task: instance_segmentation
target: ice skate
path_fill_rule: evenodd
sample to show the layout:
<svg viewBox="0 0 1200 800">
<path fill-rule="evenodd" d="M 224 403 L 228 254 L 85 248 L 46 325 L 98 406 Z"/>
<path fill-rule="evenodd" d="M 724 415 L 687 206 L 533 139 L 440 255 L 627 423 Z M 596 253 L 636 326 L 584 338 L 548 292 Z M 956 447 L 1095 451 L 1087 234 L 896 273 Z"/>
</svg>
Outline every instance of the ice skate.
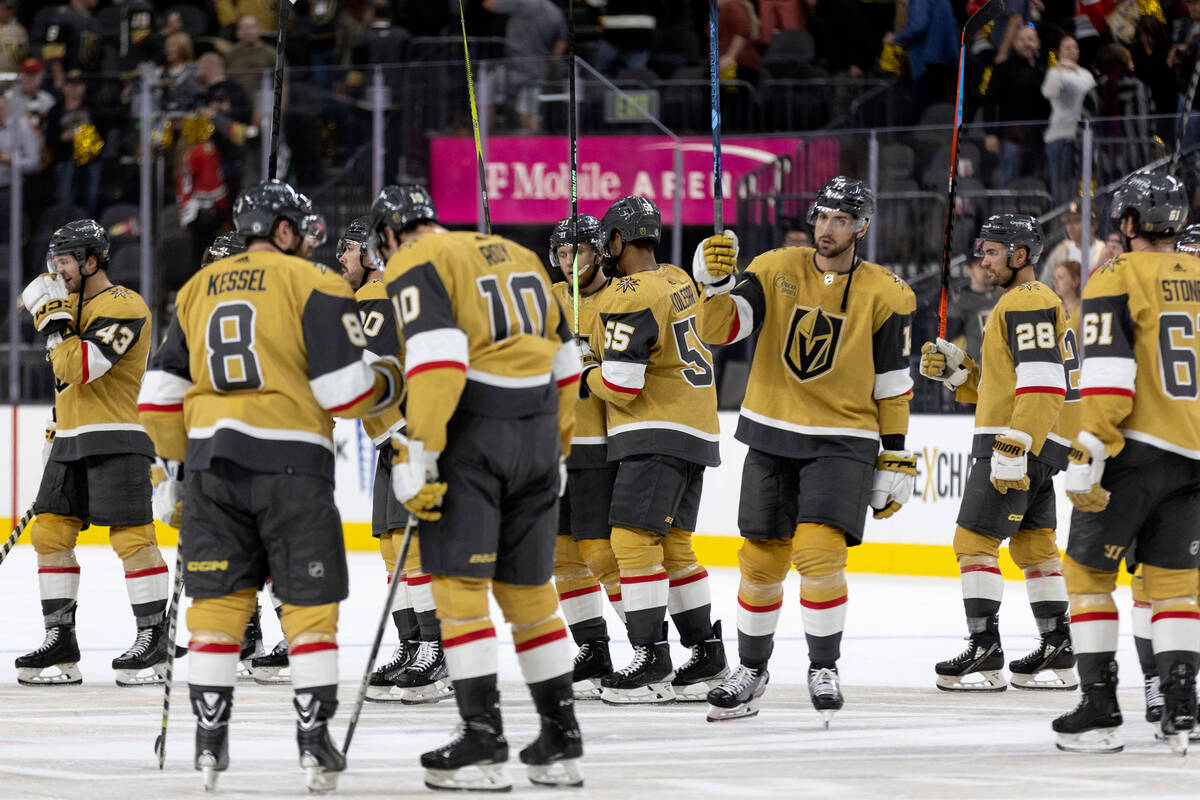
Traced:
<svg viewBox="0 0 1200 800">
<path fill-rule="evenodd" d="M 165 679 L 167 648 L 165 620 L 158 624 L 138 629 L 135 640 L 128 650 L 112 661 L 112 667 L 116 673 L 115 679 L 117 686 L 128 687 L 150 685 L 161 685 Z"/>
<path fill-rule="evenodd" d="M 1075 658 L 1069 633 L 1065 631 L 1052 631 L 1042 635 L 1039 645 L 1030 653 L 1024 657 L 1010 662 L 1008 666 L 1011 673 L 1010 683 L 1014 688 L 1052 690 L 1067 690 L 1076 688 L 1079 683 L 1074 669 Z"/>
<path fill-rule="evenodd" d="M 401 641 L 396 647 L 389 661 L 377 667 L 371 674 L 365 699 L 370 702 L 391 703 L 401 702 L 403 692 L 395 685 L 394 680 L 401 670 L 410 663 L 417 650 L 417 642 Z"/>
<path fill-rule="evenodd" d="M 1099 681 L 1084 686 L 1082 699 L 1075 709 L 1055 719 L 1051 725 L 1057 736 L 1056 744 L 1059 750 L 1084 753 L 1113 753 L 1123 751 L 1123 742 L 1118 729 L 1123 720 L 1116 697 L 1117 677 L 1117 666 L 1115 661 L 1110 661 L 1104 668 Z"/>
<path fill-rule="evenodd" d="M 813 707 L 820 713 L 827 729 L 835 713 L 843 707 L 844 701 L 840 687 L 840 678 L 836 665 L 821 667 L 810 664 L 808 675 L 808 686 Z"/>
<path fill-rule="evenodd" d="M 508 745 L 503 735 L 498 710 L 490 713 L 462 721 L 456 729 L 454 739 L 443 747 L 423 754 L 420 760 L 425 770 L 425 786 L 436 790 L 494 792 L 510 791 L 512 785 L 503 764 L 508 760 Z"/>
<path fill-rule="evenodd" d="M 986 633 L 980 633 L 969 636 L 967 648 L 955 658 L 937 663 L 934 668 L 937 674 L 936 684 L 939 689 L 950 691 L 979 691 L 996 692 L 1003 691 L 1009 686 L 1003 677 L 1004 656 L 998 636 Z"/>
<path fill-rule="evenodd" d="M 193 695 L 192 700 L 193 709 L 197 716 L 194 765 L 195 770 L 202 772 L 205 790 L 210 792 L 215 790 L 219 773 L 226 770 L 229 764 L 228 741 L 228 723 L 231 697 L 217 692 L 203 692 L 199 696 Z"/>
<path fill-rule="evenodd" d="M 258 606 L 249 620 L 245 631 L 237 669 L 237 679 L 242 680 L 253 680 L 253 668 L 252 663 L 253 659 L 266 655 L 262 639 L 261 620 L 261 606 Z"/>
<path fill-rule="evenodd" d="M 710 690 L 716 688 L 729 674 L 724 647 L 721 635 L 721 624 L 719 620 L 712 625 L 713 637 L 690 647 L 691 653 L 688 661 L 676 671 L 676 676 L 672 683 L 677 702 L 704 702 Z"/>
<path fill-rule="evenodd" d="M 601 701 L 610 705 L 643 704 L 657 704 L 673 702 L 676 696 L 671 683 L 676 676 L 671 664 L 669 646 L 665 641 L 649 645 L 634 645 L 634 658 L 628 666 L 601 679 Z"/>
<path fill-rule="evenodd" d="M 582 737 L 571 705 L 565 705 L 553 716 L 540 716 L 541 725 L 538 737 L 520 752 L 520 761 L 528 766 L 528 778 L 534 785 L 556 787 L 582 787 L 583 777 L 579 762 L 583 752 Z"/>
<path fill-rule="evenodd" d="M 256 657 L 251 660 L 251 671 L 253 679 L 256 683 L 263 685 L 290 684 L 290 674 L 288 656 L 288 643 L 285 637 L 266 655 Z"/>
<path fill-rule="evenodd" d="M 1157 726 L 1161 721 L 1164 702 L 1159 675 L 1144 675 L 1145 717 L 1146 721 Z"/>
<path fill-rule="evenodd" d="M 606 638 L 586 641 L 581 645 L 573 663 L 573 685 L 575 700 L 592 699 L 599 699 L 601 692 L 601 679 L 613 672 L 608 641 Z"/>
<path fill-rule="evenodd" d="M 44 641 L 38 648 L 27 654 L 16 658 L 15 665 L 18 671 L 18 684 L 29 686 L 77 685 L 82 684 L 82 675 L 78 667 L 80 654 L 73 626 L 65 625 L 47 628 Z M 50 674 L 45 674 L 45 670 L 50 670 Z"/>
<path fill-rule="evenodd" d="M 1175 753 L 1186 756 L 1190 735 L 1196 726 L 1197 709 L 1196 686 L 1196 670 L 1190 663 L 1176 663 L 1171 668 L 1161 688 L 1164 700 L 1161 724 L 1162 735 Z"/>
<path fill-rule="evenodd" d="M 758 715 L 761 698 L 769 681 L 769 674 L 765 666 L 756 668 L 740 664 L 733 673 L 716 687 L 709 691 L 706 698 L 709 704 L 708 721 L 717 721 Z"/>
<path fill-rule="evenodd" d="M 392 679 L 400 691 L 400 702 L 410 705 L 432 703 L 453 695 L 454 689 L 445 661 L 444 652 L 440 640 L 419 642 L 411 661 Z"/>
<path fill-rule="evenodd" d="M 338 774 L 346 768 L 346 759 L 331 740 L 325 720 L 307 725 L 303 722 L 297 724 L 297 739 L 299 750 L 299 762 L 306 774 L 306 786 L 311 793 L 322 793 L 336 790 Z"/>
</svg>

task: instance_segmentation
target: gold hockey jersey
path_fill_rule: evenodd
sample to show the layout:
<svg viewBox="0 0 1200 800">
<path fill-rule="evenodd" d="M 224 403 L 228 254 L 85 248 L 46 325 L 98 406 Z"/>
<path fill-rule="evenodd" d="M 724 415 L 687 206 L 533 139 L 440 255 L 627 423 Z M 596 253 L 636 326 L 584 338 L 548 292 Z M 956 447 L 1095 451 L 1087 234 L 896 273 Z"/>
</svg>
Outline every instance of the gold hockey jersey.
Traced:
<svg viewBox="0 0 1200 800">
<path fill-rule="evenodd" d="M 137 398 L 147 362 L 150 335 L 150 311 L 139 294 L 121 286 L 113 286 L 84 301 L 79 311 L 79 332 L 72 329 L 50 355 L 56 388 L 55 411 L 57 430 L 50 457 L 56 461 L 72 461 L 86 456 L 125 453 L 154 456 L 153 445 L 138 417 Z M 71 295 L 72 306 L 78 302 L 78 295 Z"/>
<path fill-rule="evenodd" d="M 399 249 L 388 261 L 385 280 L 388 294 L 403 331 L 407 384 L 406 419 L 408 435 L 425 443 L 427 450 L 439 452 L 445 447 L 447 422 L 457 408 L 494 418 L 515 418 L 558 412 L 564 454 L 569 451 L 580 362 L 576 344 L 539 258 L 528 249 L 501 237 L 467 232 L 435 232 Z"/>
<path fill-rule="evenodd" d="M 1082 318 L 1081 308 L 1073 314 L 1066 312 L 1067 318 L 1067 327 L 1063 337 L 1061 347 L 1065 373 L 1066 391 L 1063 406 L 1052 432 L 1063 441 L 1072 442 L 1080 430 L 1082 411 L 1080 387 L 1082 364 L 1080 323 Z"/>
<path fill-rule="evenodd" d="M 567 467 L 573 469 L 607 466 L 607 433 L 605 404 L 599 397 L 590 396 L 575 405 L 575 427 Z M 596 324 L 598 304 L 601 296 L 609 287 L 611 280 L 594 293 L 581 296 L 579 312 L 580 339 L 588 343 L 594 352 L 599 352 L 599 346 L 591 332 Z M 570 283 L 564 281 L 553 284 L 552 289 L 566 316 L 571 318 L 573 302 Z"/>
<path fill-rule="evenodd" d="M 596 316 L 590 331 L 602 364 L 588 374 L 588 389 L 606 403 L 608 459 L 615 462 L 634 454 L 664 454 L 707 466 L 719 466 L 719 430 L 713 360 L 696 327 L 696 317 L 699 306 L 699 291 L 687 273 L 670 264 L 660 264 L 657 268 L 614 279 L 596 301 Z"/>
<path fill-rule="evenodd" d="M 860 261 L 850 273 L 839 274 L 818 269 L 812 248 L 780 248 L 755 257 L 731 293 L 705 298 L 699 316 L 701 337 L 712 344 L 730 344 L 759 332 L 736 437 L 752 448 L 778 456 L 798 459 L 838 455 L 874 465 L 882 436 L 905 436 L 908 426 L 908 407 L 913 383 L 909 363 L 915 295 L 903 280 L 878 265 Z"/>
<path fill-rule="evenodd" d="M 185 460 L 189 470 L 205 470 L 215 458 L 227 459 L 249 469 L 269 473 L 300 473 L 332 478 L 334 464 L 333 415 L 352 417 L 381 412 L 396 402 L 401 387 L 371 367 L 362 355 L 367 342 L 351 289 L 338 274 L 303 259 L 274 252 L 255 250 L 220 260 L 197 272 L 176 295 L 176 315 L 146 374 L 137 406 L 161 456 Z"/>
<path fill-rule="evenodd" d="M 979 458 L 991 457 L 995 436 L 1011 428 L 1025 432 L 1032 438 L 1031 453 L 1059 469 L 1065 468 L 1071 440 L 1053 432 L 1066 396 L 1066 375 L 1063 359 L 1062 343 L 1067 331 L 1066 316 L 1061 301 L 1049 287 L 1036 280 L 1010 288 L 999 300 L 985 327 L 981 354 L 982 364 L 957 391 L 957 400 L 976 403 L 972 456 Z"/>
<path fill-rule="evenodd" d="M 395 315 L 388 300 L 385 284 L 380 279 L 366 282 L 355 293 L 362 329 L 367 342 L 364 353 L 369 361 L 396 355 L 403 364 L 403 348 L 399 337 Z M 362 422 L 365 433 L 377 447 L 388 441 L 391 433 L 402 429 L 404 425 L 402 401 L 377 415 L 364 417 Z"/>
<path fill-rule="evenodd" d="M 1089 278 L 1083 295 L 1082 318 L 1083 363 L 1081 387 L 1083 409 L 1081 426 L 1104 442 L 1110 455 L 1118 454 L 1128 439 L 1194 459 L 1200 459 L 1200 378 L 1197 367 L 1200 335 L 1200 259 L 1181 253 L 1137 252 L 1124 254 L 1096 270 Z"/>
</svg>

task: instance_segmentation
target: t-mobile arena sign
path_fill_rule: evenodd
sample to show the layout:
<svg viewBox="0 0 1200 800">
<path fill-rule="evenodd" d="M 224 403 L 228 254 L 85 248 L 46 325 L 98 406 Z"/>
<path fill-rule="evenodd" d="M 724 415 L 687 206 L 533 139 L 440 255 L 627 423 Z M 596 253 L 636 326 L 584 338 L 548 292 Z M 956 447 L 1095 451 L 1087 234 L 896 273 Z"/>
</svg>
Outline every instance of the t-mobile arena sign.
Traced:
<svg viewBox="0 0 1200 800">
<path fill-rule="evenodd" d="M 569 144 L 564 136 L 495 136 L 488 138 L 486 168 L 490 214 L 493 224 L 550 224 L 570 214 Z M 674 163 L 675 142 L 663 136 L 597 136 L 578 139 L 578 195 L 580 212 L 601 216 L 612 202 L 625 195 L 640 195 L 654 200 L 662 212 L 664 224 L 674 222 L 674 201 L 677 181 Z M 794 173 L 811 175 L 817 184 L 838 172 L 838 143 L 836 139 L 809 140 L 807 148 L 793 138 L 724 138 L 722 145 L 724 219 L 731 223 L 736 221 L 735 188 L 740 177 L 785 153 L 795 158 Z M 470 224 L 478 220 L 477 160 L 472 137 L 432 137 L 431 142 L 431 188 L 441 221 L 451 224 Z M 702 137 L 685 137 L 680 144 L 683 152 L 682 217 L 686 225 L 712 224 L 712 141 Z"/>
</svg>

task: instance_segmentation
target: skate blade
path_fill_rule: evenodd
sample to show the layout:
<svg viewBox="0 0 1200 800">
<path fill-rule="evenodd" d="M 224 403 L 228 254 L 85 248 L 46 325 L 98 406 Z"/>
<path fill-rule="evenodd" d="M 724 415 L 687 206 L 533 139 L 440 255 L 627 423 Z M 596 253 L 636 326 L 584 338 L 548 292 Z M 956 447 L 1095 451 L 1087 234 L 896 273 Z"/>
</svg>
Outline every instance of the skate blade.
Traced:
<svg viewBox="0 0 1200 800">
<path fill-rule="evenodd" d="M 1067 752 L 1088 753 L 1113 753 L 1120 752 L 1125 748 L 1117 727 L 1096 729 L 1077 734 L 1057 733 L 1056 748 Z"/>
<path fill-rule="evenodd" d="M 716 706 L 710 704 L 707 716 L 708 722 L 714 722 L 756 716 L 760 709 L 760 698 L 756 697 L 745 703 L 732 708 L 724 708 Z"/>
<path fill-rule="evenodd" d="M 403 702 L 403 692 L 397 687 L 391 685 L 387 686 L 369 686 L 365 698 L 367 702 L 399 704 Z"/>
<path fill-rule="evenodd" d="M 598 700 L 601 696 L 601 687 L 599 678 L 594 678 L 573 682 L 574 699 L 578 700 Z"/>
<path fill-rule="evenodd" d="M 206 792 L 212 792 L 216 790 L 219 774 L 216 757 L 210 753 L 204 753 L 196 758 L 195 765 L 196 769 L 202 772 L 202 777 L 204 788 Z"/>
<path fill-rule="evenodd" d="M 1072 690 L 1078 688 L 1079 682 L 1074 669 L 1047 669 L 1034 674 L 1016 673 L 1011 674 L 1010 684 L 1013 688 L 1033 690 Z"/>
<path fill-rule="evenodd" d="M 511 792 L 512 785 L 503 764 L 477 764 L 456 770 L 446 770 L 426 769 L 424 782 L 427 787 L 434 790 L 480 792 Z"/>
<path fill-rule="evenodd" d="M 527 770 L 528 779 L 535 785 L 553 787 L 582 787 L 584 783 L 583 774 L 579 764 L 579 758 L 558 760 L 545 765 L 528 765 Z"/>
<path fill-rule="evenodd" d="M 310 793 L 323 793 L 335 790 L 337 786 L 339 772 L 327 769 L 318 762 L 316 758 L 310 755 L 305 755 L 300 758 L 301 767 L 305 770 L 306 786 Z"/>
<path fill-rule="evenodd" d="M 417 705 L 435 703 L 454 695 L 454 687 L 447 677 L 425 686 L 417 687 L 405 687 L 400 690 L 400 702 L 407 705 Z"/>
<path fill-rule="evenodd" d="M 1171 749 L 1175 753 L 1182 756 L 1186 756 L 1189 743 L 1189 736 L 1192 730 L 1186 730 L 1162 735 Z"/>
<path fill-rule="evenodd" d="M 676 698 L 674 688 L 669 682 L 647 684 L 646 686 L 630 689 L 602 688 L 600 700 L 605 704 L 616 706 L 645 704 L 654 705 L 674 702 Z"/>
<path fill-rule="evenodd" d="M 1005 691 L 1008 687 L 1008 682 L 1004 680 L 1000 670 L 990 670 L 988 671 L 981 671 L 959 676 L 948 676 L 938 675 L 936 681 L 937 688 L 948 691 L 981 692 L 996 692 Z M 976 680 L 967 680 L 974 677 Z"/>
<path fill-rule="evenodd" d="M 836 709 L 826 709 L 824 710 L 819 710 L 825 729 L 828 730 L 833 719 L 837 711 Z"/>
<path fill-rule="evenodd" d="M 30 686 L 78 685 L 82 683 L 82 675 L 76 663 L 67 663 L 41 668 L 35 667 L 19 668 L 17 680 L 20 685 Z M 52 669 L 58 670 L 57 673 L 42 675 L 43 671 Z"/>
<path fill-rule="evenodd" d="M 161 663 L 142 670 L 115 670 L 115 681 L 117 686 L 127 688 L 141 686 L 162 686 L 165 682 L 166 663 Z"/>
<path fill-rule="evenodd" d="M 720 685 L 728 676 L 728 671 L 726 670 L 720 674 L 704 680 L 688 684 L 673 684 L 676 702 L 706 702 L 709 691 Z"/>
<path fill-rule="evenodd" d="M 252 667 L 251 669 L 253 682 L 262 685 L 278 685 L 291 683 L 290 670 L 288 674 L 282 674 L 282 670 L 289 669 L 286 667 Z"/>
</svg>

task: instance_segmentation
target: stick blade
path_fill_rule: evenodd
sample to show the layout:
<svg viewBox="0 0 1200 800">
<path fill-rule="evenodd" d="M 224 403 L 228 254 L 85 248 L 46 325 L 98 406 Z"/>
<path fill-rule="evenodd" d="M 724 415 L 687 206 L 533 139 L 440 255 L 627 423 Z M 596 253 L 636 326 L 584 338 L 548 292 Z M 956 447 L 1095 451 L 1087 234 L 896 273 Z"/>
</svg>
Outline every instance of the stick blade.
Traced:
<svg viewBox="0 0 1200 800">
<path fill-rule="evenodd" d="M 981 29 L 999 17 L 1006 10 L 1004 0 L 989 0 L 968 19 L 964 28 L 965 39 L 973 39 Z"/>
</svg>

